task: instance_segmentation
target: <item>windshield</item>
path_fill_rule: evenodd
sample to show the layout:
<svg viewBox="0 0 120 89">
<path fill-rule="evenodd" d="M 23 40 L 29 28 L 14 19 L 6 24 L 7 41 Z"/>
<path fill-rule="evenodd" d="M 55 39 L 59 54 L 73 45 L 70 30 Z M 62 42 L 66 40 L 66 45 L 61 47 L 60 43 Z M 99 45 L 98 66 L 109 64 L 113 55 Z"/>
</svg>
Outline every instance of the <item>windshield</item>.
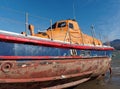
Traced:
<svg viewBox="0 0 120 89">
<path fill-rule="evenodd" d="M 58 22 L 58 27 L 65 27 L 66 26 L 66 22 L 60 22 L 59 24 Z"/>
<path fill-rule="evenodd" d="M 56 24 L 55 22 L 52 26 L 52 29 L 55 29 L 56 28 Z M 51 29 L 51 25 L 50 27 L 47 29 Z"/>
</svg>

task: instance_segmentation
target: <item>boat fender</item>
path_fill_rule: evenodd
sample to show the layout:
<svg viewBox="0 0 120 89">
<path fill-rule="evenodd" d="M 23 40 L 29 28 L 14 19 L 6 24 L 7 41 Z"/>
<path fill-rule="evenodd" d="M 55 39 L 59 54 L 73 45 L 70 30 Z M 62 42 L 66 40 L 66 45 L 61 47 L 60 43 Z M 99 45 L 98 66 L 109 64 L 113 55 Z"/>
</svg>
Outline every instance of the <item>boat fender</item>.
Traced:
<svg viewBox="0 0 120 89">
<path fill-rule="evenodd" d="M 1 66 L 1 70 L 5 73 L 7 73 L 11 70 L 12 66 L 12 63 L 6 62 L 5 64 L 4 62 Z"/>
<path fill-rule="evenodd" d="M 34 27 L 31 23 L 28 27 L 30 31 L 31 36 L 34 36 Z"/>
</svg>

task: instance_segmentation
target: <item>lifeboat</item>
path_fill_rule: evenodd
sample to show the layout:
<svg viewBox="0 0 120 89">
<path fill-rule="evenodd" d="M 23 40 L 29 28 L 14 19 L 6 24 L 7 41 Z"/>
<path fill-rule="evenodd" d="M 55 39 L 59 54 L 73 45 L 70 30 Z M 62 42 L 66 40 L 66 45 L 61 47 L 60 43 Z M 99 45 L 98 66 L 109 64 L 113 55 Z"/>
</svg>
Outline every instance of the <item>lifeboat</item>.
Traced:
<svg viewBox="0 0 120 89">
<path fill-rule="evenodd" d="M 77 21 L 73 20 L 63 20 L 55 23 L 44 32 L 42 32 L 34 33 L 34 27 L 33 25 L 29 25 L 28 27 L 30 31 L 30 35 L 26 34 L 26 32 L 22 32 L 21 34 L 17 33 L 0 30 L 0 70 L 0 83 L 3 84 L 17 84 L 24 85 L 25 83 L 30 85 L 31 83 L 40 85 L 39 86 L 39 88 L 44 89 L 56 89 L 65 88 L 77 85 L 86 81 L 94 77 L 94 78 L 103 75 L 110 69 L 111 60 L 111 54 L 114 49 L 113 47 L 108 46 L 104 46 L 100 40 L 98 39 L 83 33 L 78 25 Z"/>
<path fill-rule="evenodd" d="M 40 37 L 42 38 L 46 38 L 50 39 L 57 40 L 65 42 L 71 42 L 73 44 L 78 44 L 82 45 L 80 44 L 95 45 L 102 45 L 102 42 L 99 40 L 90 36 L 87 36 L 89 35 L 83 33 L 79 27 L 77 22 L 74 20 L 61 20 L 63 21 L 59 21 L 55 23 L 50 27 L 48 28 L 46 32 L 38 32 L 36 35 L 34 32 L 34 27 L 33 25 L 29 25 L 30 32 L 32 36 Z"/>
</svg>

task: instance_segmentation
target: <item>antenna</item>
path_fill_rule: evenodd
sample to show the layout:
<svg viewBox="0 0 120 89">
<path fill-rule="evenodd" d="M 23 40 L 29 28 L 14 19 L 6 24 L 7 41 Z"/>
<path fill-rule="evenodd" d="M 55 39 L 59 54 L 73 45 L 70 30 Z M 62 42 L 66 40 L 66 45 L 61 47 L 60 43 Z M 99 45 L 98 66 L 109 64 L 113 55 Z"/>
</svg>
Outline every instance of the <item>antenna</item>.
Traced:
<svg viewBox="0 0 120 89">
<path fill-rule="evenodd" d="M 96 37 L 95 32 L 94 25 L 91 25 L 91 30 L 93 37 Z"/>
<path fill-rule="evenodd" d="M 102 42 L 102 40 L 101 31 L 100 33 L 99 31 L 99 37 Z"/>
<path fill-rule="evenodd" d="M 76 19 L 75 12 L 75 4 L 74 6 L 75 0 L 73 0 L 73 18 Z"/>
<path fill-rule="evenodd" d="M 25 29 L 26 35 L 27 37 L 28 25 L 28 13 L 26 11 L 25 23 L 26 21 L 25 25 Z"/>
<path fill-rule="evenodd" d="M 93 39 L 93 42 L 95 46 L 95 32 L 94 25 L 91 25 L 91 31 Z"/>
</svg>

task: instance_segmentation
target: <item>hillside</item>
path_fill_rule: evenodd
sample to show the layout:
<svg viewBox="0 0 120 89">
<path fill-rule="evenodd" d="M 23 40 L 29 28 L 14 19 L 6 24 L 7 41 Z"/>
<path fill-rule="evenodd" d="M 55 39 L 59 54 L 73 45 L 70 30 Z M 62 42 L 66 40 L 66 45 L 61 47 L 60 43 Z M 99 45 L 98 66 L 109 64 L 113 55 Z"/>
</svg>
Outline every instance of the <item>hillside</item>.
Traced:
<svg viewBox="0 0 120 89">
<path fill-rule="evenodd" d="M 116 39 L 110 42 L 110 44 L 111 46 L 118 50 L 120 50 L 120 39 Z"/>
<path fill-rule="evenodd" d="M 117 50 L 120 50 L 120 39 L 115 39 L 115 40 L 108 42 L 102 43 L 105 45 L 109 45 L 109 44 Z"/>
</svg>

